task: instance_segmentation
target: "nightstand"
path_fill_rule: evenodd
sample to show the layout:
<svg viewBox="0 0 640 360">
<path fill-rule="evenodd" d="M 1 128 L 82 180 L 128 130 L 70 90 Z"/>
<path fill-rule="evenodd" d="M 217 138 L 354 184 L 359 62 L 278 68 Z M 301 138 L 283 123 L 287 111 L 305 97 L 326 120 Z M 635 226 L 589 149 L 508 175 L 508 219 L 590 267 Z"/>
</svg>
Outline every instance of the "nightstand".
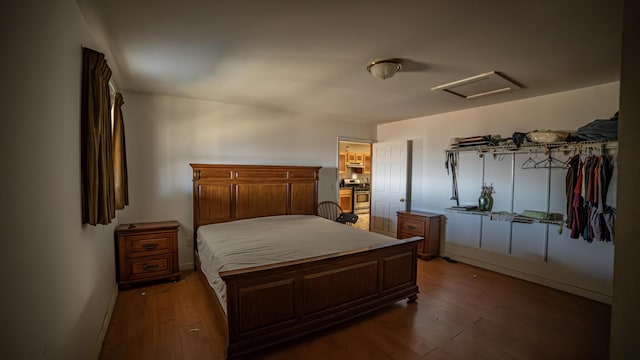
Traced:
<svg viewBox="0 0 640 360">
<path fill-rule="evenodd" d="M 122 224 L 116 228 L 116 243 L 117 279 L 119 288 L 126 288 L 135 284 L 158 280 L 178 280 L 180 276 L 178 260 L 177 232 L 180 224 L 176 221 L 155 222 L 128 224 Z"/>
<path fill-rule="evenodd" d="M 403 239 L 418 236 L 425 238 L 418 247 L 418 256 L 426 260 L 439 256 L 440 238 L 440 227 L 442 215 L 438 214 L 416 211 L 402 211 L 397 213 L 398 224 L 397 225 L 397 239 Z"/>
</svg>

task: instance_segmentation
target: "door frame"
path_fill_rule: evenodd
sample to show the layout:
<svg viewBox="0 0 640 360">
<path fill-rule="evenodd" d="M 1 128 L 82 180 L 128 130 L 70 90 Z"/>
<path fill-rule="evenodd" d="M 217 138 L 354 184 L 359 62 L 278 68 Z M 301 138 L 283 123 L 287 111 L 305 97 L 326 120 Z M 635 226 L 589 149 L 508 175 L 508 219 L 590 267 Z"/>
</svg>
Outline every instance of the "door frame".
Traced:
<svg viewBox="0 0 640 360">
<path fill-rule="evenodd" d="M 336 176 L 334 184 L 335 190 L 335 195 L 334 195 L 339 203 L 340 179 L 341 179 L 339 161 L 340 163 L 340 151 L 341 143 L 351 143 L 361 145 L 368 145 L 369 151 L 370 156 L 372 156 L 373 144 L 378 141 L 371 139 L 356 138 L 352 137 L 338 136 L 336 144 L 336 171 L 335 176 Z M 373 177 L 373 167 L 371 166 L 369 177 L 370 181 Z M 370 225 L 368 229 L 370 232 Z"/>
<path fill-rule="evenodd" d="M 335 183 L 335 197 L 337 201 L 339 195 L 340 179 L 339 167 L 340 145 L 341 142 L 345 142 L 361 144 L 365 145 L 367 144 L 372 147 L 372 143 L 377 143 L 377 140 L 359 138 L 340 136 L 338 135 L 336 145 L 336 154 L 335 161 L 336 171 L 335 176 L 336 174 Z M 372 175 L 371 173 L 370 179 L 374 178 L 372 177 L 373 172 L 373 168 L 371 169 Z"/>
</svg>

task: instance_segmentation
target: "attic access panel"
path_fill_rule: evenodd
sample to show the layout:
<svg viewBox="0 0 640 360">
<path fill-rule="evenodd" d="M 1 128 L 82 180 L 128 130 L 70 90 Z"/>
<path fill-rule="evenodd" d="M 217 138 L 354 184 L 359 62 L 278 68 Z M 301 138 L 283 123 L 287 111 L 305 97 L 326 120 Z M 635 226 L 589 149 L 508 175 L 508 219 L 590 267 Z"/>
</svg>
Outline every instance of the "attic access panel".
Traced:
<svg viewBox="0 0 640 360">
<path fill-rule="evenodd" d="M 430 88 L 433 90 L 442 90 L 465 99 L 471 99 L 515 90 L 520 88 L 519 85 L 511 81 L 496 71 L 489 72 Z"/>
</svg>

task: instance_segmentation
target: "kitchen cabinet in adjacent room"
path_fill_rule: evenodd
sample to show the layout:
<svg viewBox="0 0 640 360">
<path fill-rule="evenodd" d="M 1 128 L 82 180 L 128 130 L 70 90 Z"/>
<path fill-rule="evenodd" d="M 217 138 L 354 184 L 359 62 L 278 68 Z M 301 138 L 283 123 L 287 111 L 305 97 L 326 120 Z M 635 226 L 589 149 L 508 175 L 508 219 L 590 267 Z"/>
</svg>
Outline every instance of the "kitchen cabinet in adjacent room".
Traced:
<svg viewBox="0 0 640 360">
<path fill-rule="evenodd" d="M 347 165 L 346 167 L 347 159 L 347 153 L 341 152 L 339 154 L 338 169 L 340 174 L 345 174 L 347 171 Z"/>
<path fill-rule="evenodd" d="M 363 156 L 364 162 L 363 174 L 371 174 L 371 167 L 372 159 L 370 154 L 366 154 Z"/>
<path fill-rule="evenodd" d="M 338 202 L 344 213 L 352 213 L 353 211 L 353 190 L 350 186 L 349 188 L 341 188 L 339 191 L 339 200 Z"/>
</svg>

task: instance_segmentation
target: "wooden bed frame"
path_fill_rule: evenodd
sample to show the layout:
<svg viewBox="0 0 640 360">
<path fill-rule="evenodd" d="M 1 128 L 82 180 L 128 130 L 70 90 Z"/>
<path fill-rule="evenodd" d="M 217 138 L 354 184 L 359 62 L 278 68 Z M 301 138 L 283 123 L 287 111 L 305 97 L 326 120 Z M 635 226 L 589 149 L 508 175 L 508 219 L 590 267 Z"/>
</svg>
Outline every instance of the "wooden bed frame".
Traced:
<svg viewBox="0 0 640 360">
<path fill-rule="evenodd" d="M 243 356 L 272 345 L 305 335 L 354 318 L 404 299 L 415 300 L 418 292 L 416 281 L 418 238 L 412 238 L 369 249 L 358 249 L 341 253 L 237 270 L 221 272 L 220 276 L 226 282 L 227 296 L 226 317 L 220 306 L 221 317 L 226 320 L 224 326 L 227 337 L 227 358 Z M 193 169 L 193 195 L 194 239 L 196 239 L 198 227 L 202 225 L 270 215 L 303 214 L 312 215 L 316 212 L 319 167 L 190 164 Z M 199 259 L 196 252 L 196 265 L 199 269 Z"/>
</svg>

